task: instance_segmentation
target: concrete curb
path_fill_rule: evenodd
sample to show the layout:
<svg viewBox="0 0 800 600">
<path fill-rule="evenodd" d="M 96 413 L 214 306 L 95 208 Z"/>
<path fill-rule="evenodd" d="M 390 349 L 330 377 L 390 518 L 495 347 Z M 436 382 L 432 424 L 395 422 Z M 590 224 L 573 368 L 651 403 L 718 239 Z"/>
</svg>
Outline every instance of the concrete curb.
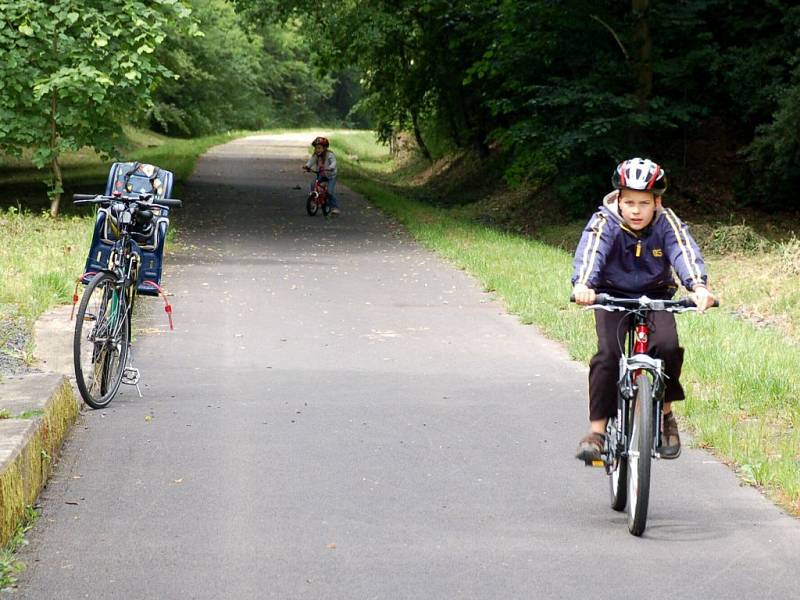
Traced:
<svg viewBox="0 0 800 600">
<path fill-rule="evenodd" d="M 43 328 L 38 321 L 35 332 L 38 366 L 58 365 L 59 372 L 42 372 L 6 377 L 0 381 L 0 410 L 11 418 L 0 418 L 0 547 L 4 546 L 15 532 L 25 513 L 26 507 L 34 503 L 52 471 L 53 460 L 60 454 L 60 448 L 79 412 L 78 398 L 68 378 L 67 366 L 71 361 L 71 354 L 64 356 L 64 347 L 69 344 L 73 323 L 68 322 L 68 311 L 60 307 L 42 317 Z M 40 348 L 39 340 L 45 341 Z"/>
</svg>

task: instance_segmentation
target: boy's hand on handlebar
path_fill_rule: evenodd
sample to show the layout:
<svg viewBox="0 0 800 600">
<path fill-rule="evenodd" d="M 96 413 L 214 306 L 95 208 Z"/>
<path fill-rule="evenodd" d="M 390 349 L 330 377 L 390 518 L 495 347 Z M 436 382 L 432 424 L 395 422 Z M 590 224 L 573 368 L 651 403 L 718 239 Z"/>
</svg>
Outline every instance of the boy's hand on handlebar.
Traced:
<svg viewBox="0 0 800 600">
<path fill-rule="evenodd" d="M 573 289 L 572 293 L 577 304 L 584 305 L 590 305 L 594 303 L 596 299 L 596 294 L 594 290 L 589 288 L 583 284 L 576 284 Z"/>
<path fill-rule="evenodd" d="M 302 167 L 304 171 L 309 172 L 311 171 L 310 167 L 309 167 L 306 165 L 305 165 Z"/>
<path fill-rule="evenodd" d="M 690 297 L 694 302 L 697 307 L 698 312 L 703 313 L 705 310 L 713 305 L 715 301 L 714 295 L 704 286 L 699 286 L 698 284 L 690 294 Z"/>
</svg>

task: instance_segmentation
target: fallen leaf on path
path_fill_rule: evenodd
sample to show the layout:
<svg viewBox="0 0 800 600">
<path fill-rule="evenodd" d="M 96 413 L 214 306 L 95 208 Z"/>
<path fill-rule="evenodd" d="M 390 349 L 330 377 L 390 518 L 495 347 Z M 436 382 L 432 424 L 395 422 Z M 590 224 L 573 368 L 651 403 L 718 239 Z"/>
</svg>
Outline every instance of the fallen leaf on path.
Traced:
<svg viewBox="0 0 800 600">
<path fill-rule="evenodd" d="M 329 549 L 336 549 L 337 546 L 336 543 L 331 543 L 326 546 L 328 550 Z"/>
</svg>

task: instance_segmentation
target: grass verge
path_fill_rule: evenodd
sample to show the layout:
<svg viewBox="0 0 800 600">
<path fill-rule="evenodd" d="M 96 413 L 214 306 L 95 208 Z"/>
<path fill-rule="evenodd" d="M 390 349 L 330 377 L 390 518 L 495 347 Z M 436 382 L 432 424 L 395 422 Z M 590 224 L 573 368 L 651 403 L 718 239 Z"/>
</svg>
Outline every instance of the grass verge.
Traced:
<svg viewBox="0 0 800 600">
<path fill-rule="evenodd" d="M 687 390 L 688 401 L 676 405 L 695 435 L 695 443 L 712 451 L 722 460 L 735 468 L 744 480 L 763 489 L 795 515 L 800 516 L 800 403 L 800 381 L 795 375 L 800 364 L 800 346 L 786 343 L 786 334 L 773 328 L 760 328 L 725 309 L 702 315 L 685 315 L 679 319 L 680 337 L 687 350 L 682 380 Z M 524 323 L 535 324 L 542 333 L 565 344 L 572 357 L 585 363 L 597 347 L 591 315 L 568 304 L 572 252 L 520 235 L 502 232 L 467 218 L 461 210 L 439 208 L 411 199 L 414 190 L 387 187 L 388 157 L 384 151 L 380 168 L 344 160 L 346 184 L 403 224 L 417 240 L 475 276 L 487 291 L 493 292 Z M 724 300 L 732 306 L 738 304 L 737 288 L 731 288 Z M 350 137 L 336 142 L 346 156 Z M 377 147 L 372 154 L 382 154 Z"/>
<path fill-rule="evenodd" d="M 16 576 L 25 569 L 25 564 L 15 558 L 18 550 L 27 544 L 26 534 L 35 524 L 40 513 L 32 506 L 28 506 L 25 510 L 25 514 L 23 519 L 6 545 L 0 549 L 0 592 L 11 590 L 16 583 Z"/>
</svg>

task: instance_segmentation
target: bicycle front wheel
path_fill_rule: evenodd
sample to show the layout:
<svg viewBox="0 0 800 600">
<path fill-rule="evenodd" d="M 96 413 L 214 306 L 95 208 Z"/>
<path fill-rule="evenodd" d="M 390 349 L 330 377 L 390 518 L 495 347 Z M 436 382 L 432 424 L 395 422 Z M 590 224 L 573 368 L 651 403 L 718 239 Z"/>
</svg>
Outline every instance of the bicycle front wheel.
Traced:
<svg viewBox="0 0 800 600">
<path fill-rule="evenodd" d="M 306 208 L 308 216 L 315 216 L 318 210 L 318 205 L 315 197 L 313 193 L 307 197 Z"/>
<path fill-rule="evenodd" d="M 609 477 L 610 504 L 612 509 L 616 511 L 625 511 L 627 500 L 628 466 L 627 457 L 623 456 L 617 447 L 617 430 L 620 425 L 614 416 L 608 422 L 606 437 L 608 446 L 608 460 L 606 466 L 606 471 Z"/>
<path fill-rule="evenodd" d="M 123 288 L 110 272 L 100 272 L 92 279 L 85 289 L 78 309 L 74 337 L 74 363 L 77 386 L 85 403 L 95 409 L 106 407 L 118 391 L 123 376 L 128 354 L 130 337 L 129 314 Z"/>
<path fill-rule="evenodd" d="M 638 537 L 644 532 L 646 525 L 649 498 L 652 455 L 651 454 L 654 432 L 654 415 L 652 393 L 652 386 L 650 380 L 645 374 L 640 374 L 635 381 L 637 389 L 632 425 L 630 448 L 628 459 L 628 525 L 630 533 Z"/>
</svg>

